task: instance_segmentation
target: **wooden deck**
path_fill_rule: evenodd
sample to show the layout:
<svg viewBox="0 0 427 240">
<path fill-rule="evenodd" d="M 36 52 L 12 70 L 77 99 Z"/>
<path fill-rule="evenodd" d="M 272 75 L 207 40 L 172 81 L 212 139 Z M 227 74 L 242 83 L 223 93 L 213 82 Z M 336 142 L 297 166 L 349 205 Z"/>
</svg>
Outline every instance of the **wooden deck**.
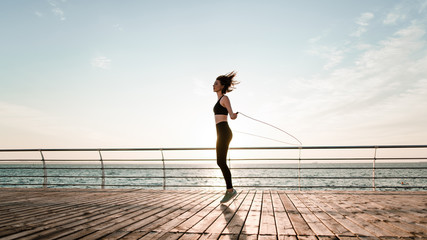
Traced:
<svg viewBox="0 0 427 240">
<path fill-rule="evenodd" d="M 398 239 L 427 239 L 427 192 L 302 191 L 304 192 L 262 190 L 240 191 L 234 200 L 224 205 L 219 203 L 224 191 L 150 190 L 111 189 L 103 190 L 81 189 L 12 189 L 0 189 L 0 239 L 223 239 Z"/>
</svg>

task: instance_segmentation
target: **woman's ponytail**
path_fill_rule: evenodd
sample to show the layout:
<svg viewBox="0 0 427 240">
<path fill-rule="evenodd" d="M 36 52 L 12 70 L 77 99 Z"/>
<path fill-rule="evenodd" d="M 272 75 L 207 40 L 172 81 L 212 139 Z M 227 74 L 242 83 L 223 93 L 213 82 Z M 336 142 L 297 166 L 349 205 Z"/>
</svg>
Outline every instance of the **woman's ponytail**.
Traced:
<svg viewBox="0 0 427 240">
<path fill-rule="evenodd" d="M 235 85 L 239 84 L 239 82 L 232 79 L 236 76 L 236 72 L 233 71 L 227 74 L 218 76 L 216 80 L 219 80 L 224 87 L 222 91 L 223 94 L 230 92 L 235 89 Z"/>
</svg>

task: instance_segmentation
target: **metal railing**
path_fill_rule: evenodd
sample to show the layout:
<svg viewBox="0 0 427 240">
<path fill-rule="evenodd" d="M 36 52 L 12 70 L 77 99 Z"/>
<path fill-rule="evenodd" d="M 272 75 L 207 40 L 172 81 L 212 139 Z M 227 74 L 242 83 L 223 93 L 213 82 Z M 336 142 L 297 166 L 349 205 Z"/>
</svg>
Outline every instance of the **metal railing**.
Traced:
<svg viewBox="0 0 427 240">
<path fill-rule="evenodd" d="M 353 189 L 392 190 L 408 189 L 427 190 L 427 145 L 381 145 L 379 146 L 311 146 L 289 147 L 238 147 L 230 148 L 229 156 L 238 151 L 248 152 L 258 150 L 271 152 L 278 151 L 294 151 L 294 157 L 246 158 L 229 158 L 229 165 L 233 175 L 233 181 L 257 179 L 258 183 L 254 184 L 234 184 L 239 188 L 308 189 Z M 198 180 L 221 179 L 223 175 L 198 176 L 169 175 L 168 171 L 176 172 L 181 174 L 196 170 L 198 173 L 207 170 L 218 171 L 219 167 L 200 167 L 201 164 L 190 166 L 182 162 L 216 162 L 215 158 L 166 158 L 164 152 L 214 151 L 214 148 L 104 148 L 100 149 L 88 148 L 81 149 L 0 149 L 0 187 L 16 186 L 39 187 L 116 187 L 160 188 L 207 187 L 224 187 L 222 179 L 214 184 L 180 184 L 181 180 Z M 317 151 L 316 155 L 323 155 L 325 151 L 337 150 L 346 152 L 354 150 L 372 151 L 364 154 L 369 156 L 361 157 L 348 153 L 343 157 L 303 157 L 304 153 L 311 151 Z M 106 158 L 103 154 L 125 152 L 159 152 L 159 158 Z M 80 158 L 70 159 L 48 158 L 46 153 L 63 152 L 70 154 L 71 152 L 96 153 L 100 158 L 84 159 Z M 150 175 L 111 175 L 105 173 L 112 170 L 135 171 L 148 171 Z M 378 152 L 389 149 L 403 151 L 403 156 L 393 156 L 379 157 Z M 232 167 L 240 162 L 249 163 L 262 162 L 271 167 Z M 345 180 L 352 181 L 343 185 L 334 185 L 330 182 L 325 185 L 314 184 L 326 180 L 332 181 Z M 126 165 L 114 165 L 113 169 L 105 166 L 110 162 L 131 164 L 138 163 L 138 167 Z M 256 176 L 234 176 L 234 172 L 240 172 L 244 173 L 251 170 Z M 80 179 L 80 183 L 75 181 L 63 183 L 54 182 L 58 179 Z M 28 153 L 39 153 L 39 158 L 21 157 Z M 400 179 L 417 181 L 417 184 L 409 184 L 402 181 L 400 186 Z M 286 172 L 288 175 L 271 175 L 271 171 Z M 361 170 L 364 176 L 351 176 L 356 170 Z M 400 175 L 391 175 L 379 174 L 379 171 L 398 173 Z M 413 150 L 422 150 L 421 155 L 411 156 Z M 89 175 L 81 174 L 86 171 L 92 174 L 94 170 L 98 170 L 98 175 Z M 379 181 L 389 181 L 394 179 L 394 184 L 380 184 Z M 141 163 L 160 163 L 160 168 Z M 271 181 L 274 184 L 263 184 L 258 180 Z M 181 162 L 177 167 L 168 167 L 169 164 Z M 340 176 L 335 173 L 345 169 L 344 176 Z M 327 171 L 327 176 L 318 176 L 317 173 Z M 129 183 L 132 178 L 144 183 Z M 297 172 L 297 176 L 288 176 L 293 170 Z M 160 171 L 162 175 L 152 176 L 155 171 Z M 371 176 L 366 175 L 366 171 L 372 171 Z M 82 165 L 96 162 L 97 165 Z M 114 180 L 121 180 L 118 184 L 114 184 Z M 42 178 L 42 183 L 34 180 Z M 356 180 L 364 184 L 354 184 Z M 34 175 L 42 170 L 43 174 Z M 329 164 L 318 164 L 318 161 Z M 405 170 L 408 175 L 402 175 Z M 16 157 L 17 152 L 22 156 Z M 306 176 L 302 173 L 313 174 Z M 162 182 L 155 182 L 156 178 Z M 292 183 L 287 185 L 282 183 Z M 397 162 L 402 164 L 393 164 Z M 80 163 L 76 165 L 71 163 Z"/>
</svg>

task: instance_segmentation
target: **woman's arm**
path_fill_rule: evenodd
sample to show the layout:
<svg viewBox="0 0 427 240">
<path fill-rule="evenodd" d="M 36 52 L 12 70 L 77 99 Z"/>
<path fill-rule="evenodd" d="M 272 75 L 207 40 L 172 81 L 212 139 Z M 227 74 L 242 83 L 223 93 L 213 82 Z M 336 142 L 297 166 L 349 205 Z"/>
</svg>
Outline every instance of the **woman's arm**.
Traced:
<svg viewBox="0 0 427 240">
<path fill-rule="evenodd" d="M 237 118 L 237 113 L 234 113 L 232 110 L 231 104 L 229 99 L 228 96 L 225 96 L 221 99 L 220 104 L 223 106 L 227 109 L 231 119 L 233 120 Z"/>
</svg>

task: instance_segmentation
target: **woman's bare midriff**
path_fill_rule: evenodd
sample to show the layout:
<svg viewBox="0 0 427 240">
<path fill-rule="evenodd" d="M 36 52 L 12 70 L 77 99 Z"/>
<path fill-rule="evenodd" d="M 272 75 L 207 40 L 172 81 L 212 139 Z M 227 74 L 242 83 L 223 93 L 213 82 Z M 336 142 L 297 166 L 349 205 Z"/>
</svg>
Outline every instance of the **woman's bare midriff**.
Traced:
<svg viewBox="0 0 427 240">
<path fill-rule="evenodd" d="M 215 115 L 215 120 L 216 124 L 217 124 L 221 122 L 227 121 L 227 119 L 228 115 Z"/>
</svg>

